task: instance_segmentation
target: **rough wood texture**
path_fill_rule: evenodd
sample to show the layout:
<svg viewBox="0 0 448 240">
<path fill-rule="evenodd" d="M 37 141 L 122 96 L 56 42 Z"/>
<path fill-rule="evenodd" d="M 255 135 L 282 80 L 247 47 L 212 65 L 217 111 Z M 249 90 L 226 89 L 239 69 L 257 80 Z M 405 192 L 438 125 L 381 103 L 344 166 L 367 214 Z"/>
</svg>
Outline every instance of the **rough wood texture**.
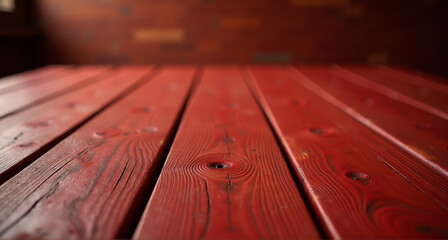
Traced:
<svg viewBox="0 0 448 240">
<path fill-rule="evenodd" d="M 83 239 L 87 238 L 102 239 L 131 237 L 122 233 L 132 230 L 132 222 L 137 220 L 139 208 L 144 205 L 142 201 L 156 165 L 160 162 L 161 149 L 183 105 L 193 78 L 194 68 L 168 68 L 127 97 L 110 107 L 60 143 L 0 187 L 0 238 L 18 238 Z"/>
<path fill-rule="evenodd" d="M 358 67 L 349 66 L 351 67 L 343 67 L 348 70 L 378 83 L 386 86 L 407 96 L 420 101 L 426 104 L 436 108 L 448 114 L 448 85 L 440 83 L 440 81 L 433 78 L 428 79 L 397 70 L 385 67 L 376 67 L 378 68 L 356 66 Z"/>
<path fill-rule="evenodd" d="M 87 84 L 94 81 L 93 79 L 89 79 L 99 74 L 108 68 L 104 66 L 98 66 L 96 67 L 84 67 L 71 74 L 67 74 L 67 76 L 59 79 L 56 81 L 52 81 L 15 91 L 14 91 L 0 95 L 0 118 L 13 112 L 17 111 L 33 104 L 47 100 L 54 96 L 58 93 L 62 93 L 62 91 L 69 91 L 69 89 L 75 89 L 75 86 L 79 86 L 83 84 Z"/>
<path fill-rule="evenodd" d="M 67 70 L 69 66 L 47 66 L 22 73 L 6 77 L 0 79 L 0 93 L 4 93 L 13 89 L 17 89 L 24 86 L 28 86 L 36 84 L 36 82 L 40 83 L 46 79 L 50 79 L 54 78 Z"/>
<path fill-rule="evenodd" d="M 150 67 L 123 67 L 109 71 L 111 75 L 87 86 L 53 99 L 21 112 L 0 120 L 0 183 L 2 183 L 33 160 L 35 154 L 43 153 L 48 150 L 47 144 L 53 145 L 52 143 L 56 141 L 68 131 L 84 121 L 118 96 L 149 72 Z"/>
<path fill-rule="evenodd" d="M 387 87 L 383 85 L 370 80 L 360 75 L 356 74 L 341 67 L 336 66 L 331 69 L 334 74 L 363 88 L 382 94 L 391 98 L 395 100 L 412 106 L 419 109 L 430 113 L 446 120 L 448 120 L 448 113 L 442 111 L 437 108 L 432 106 L 413 98 Z"/>
<path fill-rule="evenodd" d="M 250 68 L 250 81 L 277 133 L 294 167 L 295 173 L 299 176 L 316 213 L 330 237 L 337 238 L 428 238 L 433 237 L 448 238 L 448 182 L 445 176 L 412 157 L 328 102 L 339 100 L 325 96 L 323 92 L 313 93 L 307 89 L 314 89 L 291 69 L 280 67 Z"/>
<path fill-rule="evenodd" d="M 363 81 L 339 68 L 305 67 L 299 67 L 298 71 L 314 82 L 347 105 L 363 116 L 368 119 L 370 125 L 375 125 L 389 135 L 397 140 L 398 145 L 413 154 L 428 165 L 440 171 L 448 176 L 448 153 L 447 149 L 448 143 L 448 121 L 407 103 L 395 100 L 376 91 L 371 88 L 362 87 L 354 83 Z"/>
<path fill-rule="evenodd" d="M 206 69 L 184 116 L 175 140 L 149 203 L 134 237 L 138 239 L 235 239 L 271 238 L 278 239 L 318 238 L 318 235 L 273 135 L 264 117 L 243 81 L 238 68 L 211 67 Z"/>
</svg>

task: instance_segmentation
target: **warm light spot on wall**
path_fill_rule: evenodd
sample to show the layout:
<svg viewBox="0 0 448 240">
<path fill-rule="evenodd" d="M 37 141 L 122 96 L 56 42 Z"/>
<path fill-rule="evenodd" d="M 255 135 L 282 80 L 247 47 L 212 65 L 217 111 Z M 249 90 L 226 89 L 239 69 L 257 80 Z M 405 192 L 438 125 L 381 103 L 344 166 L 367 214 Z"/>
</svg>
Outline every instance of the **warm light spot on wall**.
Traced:
<svg viewBox="0 0 448 240">
<path fill-rule="evenodd" d="M 351 5 L 344 8 L 343 11 L 344 16 L 351 17 L 360 17 L 364 15 L 364 9 L 362 7 L 358 6 L 355 6 Z"/>
<path fill-rule="evenodd" d="M 203 40 L 198 43 L 196 48 L 198 52 L 203 53 L 218 53 L 222 51 L 222 46 L 220 42 L 216 40 Z"/>
<path fill-rule="evenodd" d="M 368 63 L 373 64 L 385 64 L 387 63 L 389 59 L 389 55 L 385 52 L 377 52 L 369 55 L 368 59 Z"/>
<path fill-rule="evenodd" d="M 350 2 L 350 0 L 291 0 L 291 2 L 292 4 L 297 6 L 312 7 L 338 7 L 348 5 Z"/>
<path fill-rule="evenodd" d="M 181 29 L 159 29 L 145 28 L 143 29 L 137 29 L 135 30 L 133 35 L 135 41 L 139 43 L 158 42 L 181 42 L 184 40 L 185 36 L 185 32 Z"/>
<path fill-rule="evenodd" d="M 256 29 L 260 27 L 260 19 L 256 18 L 244 17 L 225 17 L 220 20 L 220 23 L 221 27 L 225 28 L 234 29 Z"/>
<path fill-rule="evenodd" d="M 0 0 L 0 11 L 11 12 L 13 12 L 15 9 L 15 0 Z"/>
</svg>

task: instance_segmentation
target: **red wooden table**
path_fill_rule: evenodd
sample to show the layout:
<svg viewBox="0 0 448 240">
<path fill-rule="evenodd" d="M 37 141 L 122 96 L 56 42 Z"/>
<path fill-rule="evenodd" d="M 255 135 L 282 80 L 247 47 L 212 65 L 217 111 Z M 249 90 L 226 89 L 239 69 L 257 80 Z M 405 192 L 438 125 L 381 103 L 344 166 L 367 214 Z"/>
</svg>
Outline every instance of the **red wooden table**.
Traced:
<svg viewBox="0 0 448 240">
<path fill-rule="evenodd" d="M 48 66 L 0 80 L 0 238 L 93 239 L 123 238 L 146 239 L 238 239 L 397 238 L 448 238 L 448 84 L 436 77 L 384 67 L 342 66 L 113 66 Z"/>
</svg>

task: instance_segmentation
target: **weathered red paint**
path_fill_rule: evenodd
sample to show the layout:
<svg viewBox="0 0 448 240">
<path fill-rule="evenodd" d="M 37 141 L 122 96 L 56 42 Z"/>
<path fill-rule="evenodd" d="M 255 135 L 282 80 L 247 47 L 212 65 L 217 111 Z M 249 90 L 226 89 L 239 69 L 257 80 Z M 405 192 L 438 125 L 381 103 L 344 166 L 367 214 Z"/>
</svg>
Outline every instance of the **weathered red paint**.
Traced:
<svg viewBox="0 0 448 240">
<path fill-rule="evenodd" d="M 0 118 L 12 113 L 52 98 L 60 94 L 67 93 L 63 91 L 69 91 L 75 87 L 81 86 L 93 81 L 91 78 L 105 71 L 109 67 L 103 66 L 97 66 L 93 67 L 84 67 L 76 71 L 72 74 L 69 74 L 62 78 L 59 78 L 55 81 L 50 81 L 40 84 L 26 87 L 22 89 L 5 93 L 0 95 Z"/>
<path fill-rule="evenodd" d="M 350 67 L 343 67 L 354 73 L 362 76 L 370 80 L 388 87 L 407 96 L 417 100 L 428 105 L 436 108 L 448 114 L 448 86 L 437 81 L 428 79 L 385 67 L 379 67 L 371 68 L 373 67 L 349 66 Z"/>
<path fill-rule="evenodd" d="M 446 176 L 429 168 L 425 165 L 372 131 L 343 111 L 326 101 L 332 100 L 325 95 L 322 99 L 323 92 L 313 92 L 308 89 L 310 85 L 298 76 L 296 72 L 289 68 L 279 67 L 250 68 L 251 82 L 289 157 L 296 173 L 300 178 L 315 211 L 329 236 L 335 238 L 414 238 L 447 237 L 448 229 L 448 182 Z M 326 72 L 328 68 L 322 68 L 321 71 Z"/>
<path fill-rule="evenodd" d="M 244 83 L 238 68 L 212 67 L 207 68 L 188 106 L 168 157 L 136 233 L 133 239 L 297 239 L 301 238 L 312 239 L 319 237 L 297 188 L 267 123 L 250 92 Z"/>
<path fill-rule="evenodd" d="M 131 222 L 138 220 L 140 206 L 145 206 L 144 197 L 156 167 L 160 163 L 163 146 L 183 105 L 192 81 L 195 68 L 186 66 L 185 68 L 166 68 L 147 83 L 94 118 L 16 175 L 0 186 L 0 238 L 7 238 L 96 239 L 125 238 L 123 232 L 132 231 Z M 149 107 L 152 111 L 144 112 L 135 112 L 131 109 Z"/>
<path fill-rule="evenodd" d="M 52 66 L 48 66 L 29 71 L 2 78 L 0 80 L 0 94 L 12 91 L 21 89 L 25 87 L 34 85 L 42 83 L 48 81 L 56 79 L 70 72 L 69 66 L 61 65 L 56 65 Z"/>
<path fill-rule="evenodd" d="M 388 137 L 399 146 L 415 156 L 430 167 L 440 171 L 448 177 L 448 153 L 446 148 L 448 145 L 448 127 L 447 120 L 431 113 L 416 107 L 411 103 L 399 101 L 392 98 L 379 92 L 379 88 L 368 87 L 363 84 L 359 85 L 354 83 L 367 82 L 364 84 L 370 84 L 369 80 L 361 79 L 354 74 L 340 68 L 301 67 L 297 70 L 304 75 L 299 77 L 298 81 L 305 82 L 311 80 L 321 88 L 316 90 L 319 94 L 323 91 L 326 91 L 335 97 L 361 115 L 367 120 L 363 122 L 370 126 L 375 126 L 375 130 L 380 130 L 382 135 Z"/>
<path fill-rule="evenodd" d="M 48 150 L 47 144 L 50 144 L 81 123 L 122 94 L 148 73 L 150 69 L 149 67 L 122 67 L 112 71 L 113 75 L 107 76 L 86 86 L 50 100 L 42 104 L 5 118 L 0 119 L 0 147 L 0 183 L 6 181 L 10 176 L 26 166 L 30 156 L 40 152 L 44 152 Z"/>
<path fill-rule="evenodd" d="M 313 67 L 263 66 L 240 69 L 236 67 L 206 67 L 194 92 L 190 91 L 196 71 L 194 67 L 164 67 L 150 71 L 144 66 L 108 68 L 104 66 L 59 67 L 53 66 L 6 78 L 0 85 L 0 238 L 45 238 L 49 239 L 84 238 L 185 239 L 308 238 L 448 238 L 448 150 L 446 108 L 447 85 L 436 79 L 427 79 L 385 67 Z M 171 149 L 159 179 L 158 175 L 169 149 Z M 179 130 L 174 133 L 181 118 Z"/>
</svg>

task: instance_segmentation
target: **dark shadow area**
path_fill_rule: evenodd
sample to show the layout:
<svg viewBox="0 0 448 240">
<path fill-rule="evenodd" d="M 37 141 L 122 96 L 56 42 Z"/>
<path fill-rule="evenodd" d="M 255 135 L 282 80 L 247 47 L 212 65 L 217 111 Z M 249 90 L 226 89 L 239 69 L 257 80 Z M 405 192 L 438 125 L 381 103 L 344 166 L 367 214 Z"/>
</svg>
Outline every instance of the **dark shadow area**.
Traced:
<svg viewBox="0 0 448 240">
<path fill-rule="evenodd" d="M 15 11 L 0 11 L 0 75 L 3 76 L 48 64 L 190 64 L 225 63 L 246 64 L 250 63 L 343 64 L 382 64 L 407 68 L 448 77 L 448 26 L 448 1 L 442 0 L 283 0 L 234 1 L 200 0 L 179 1 L 175 0 L 160 1 L 88 0 L 15 0 Z"/>
</svg>

